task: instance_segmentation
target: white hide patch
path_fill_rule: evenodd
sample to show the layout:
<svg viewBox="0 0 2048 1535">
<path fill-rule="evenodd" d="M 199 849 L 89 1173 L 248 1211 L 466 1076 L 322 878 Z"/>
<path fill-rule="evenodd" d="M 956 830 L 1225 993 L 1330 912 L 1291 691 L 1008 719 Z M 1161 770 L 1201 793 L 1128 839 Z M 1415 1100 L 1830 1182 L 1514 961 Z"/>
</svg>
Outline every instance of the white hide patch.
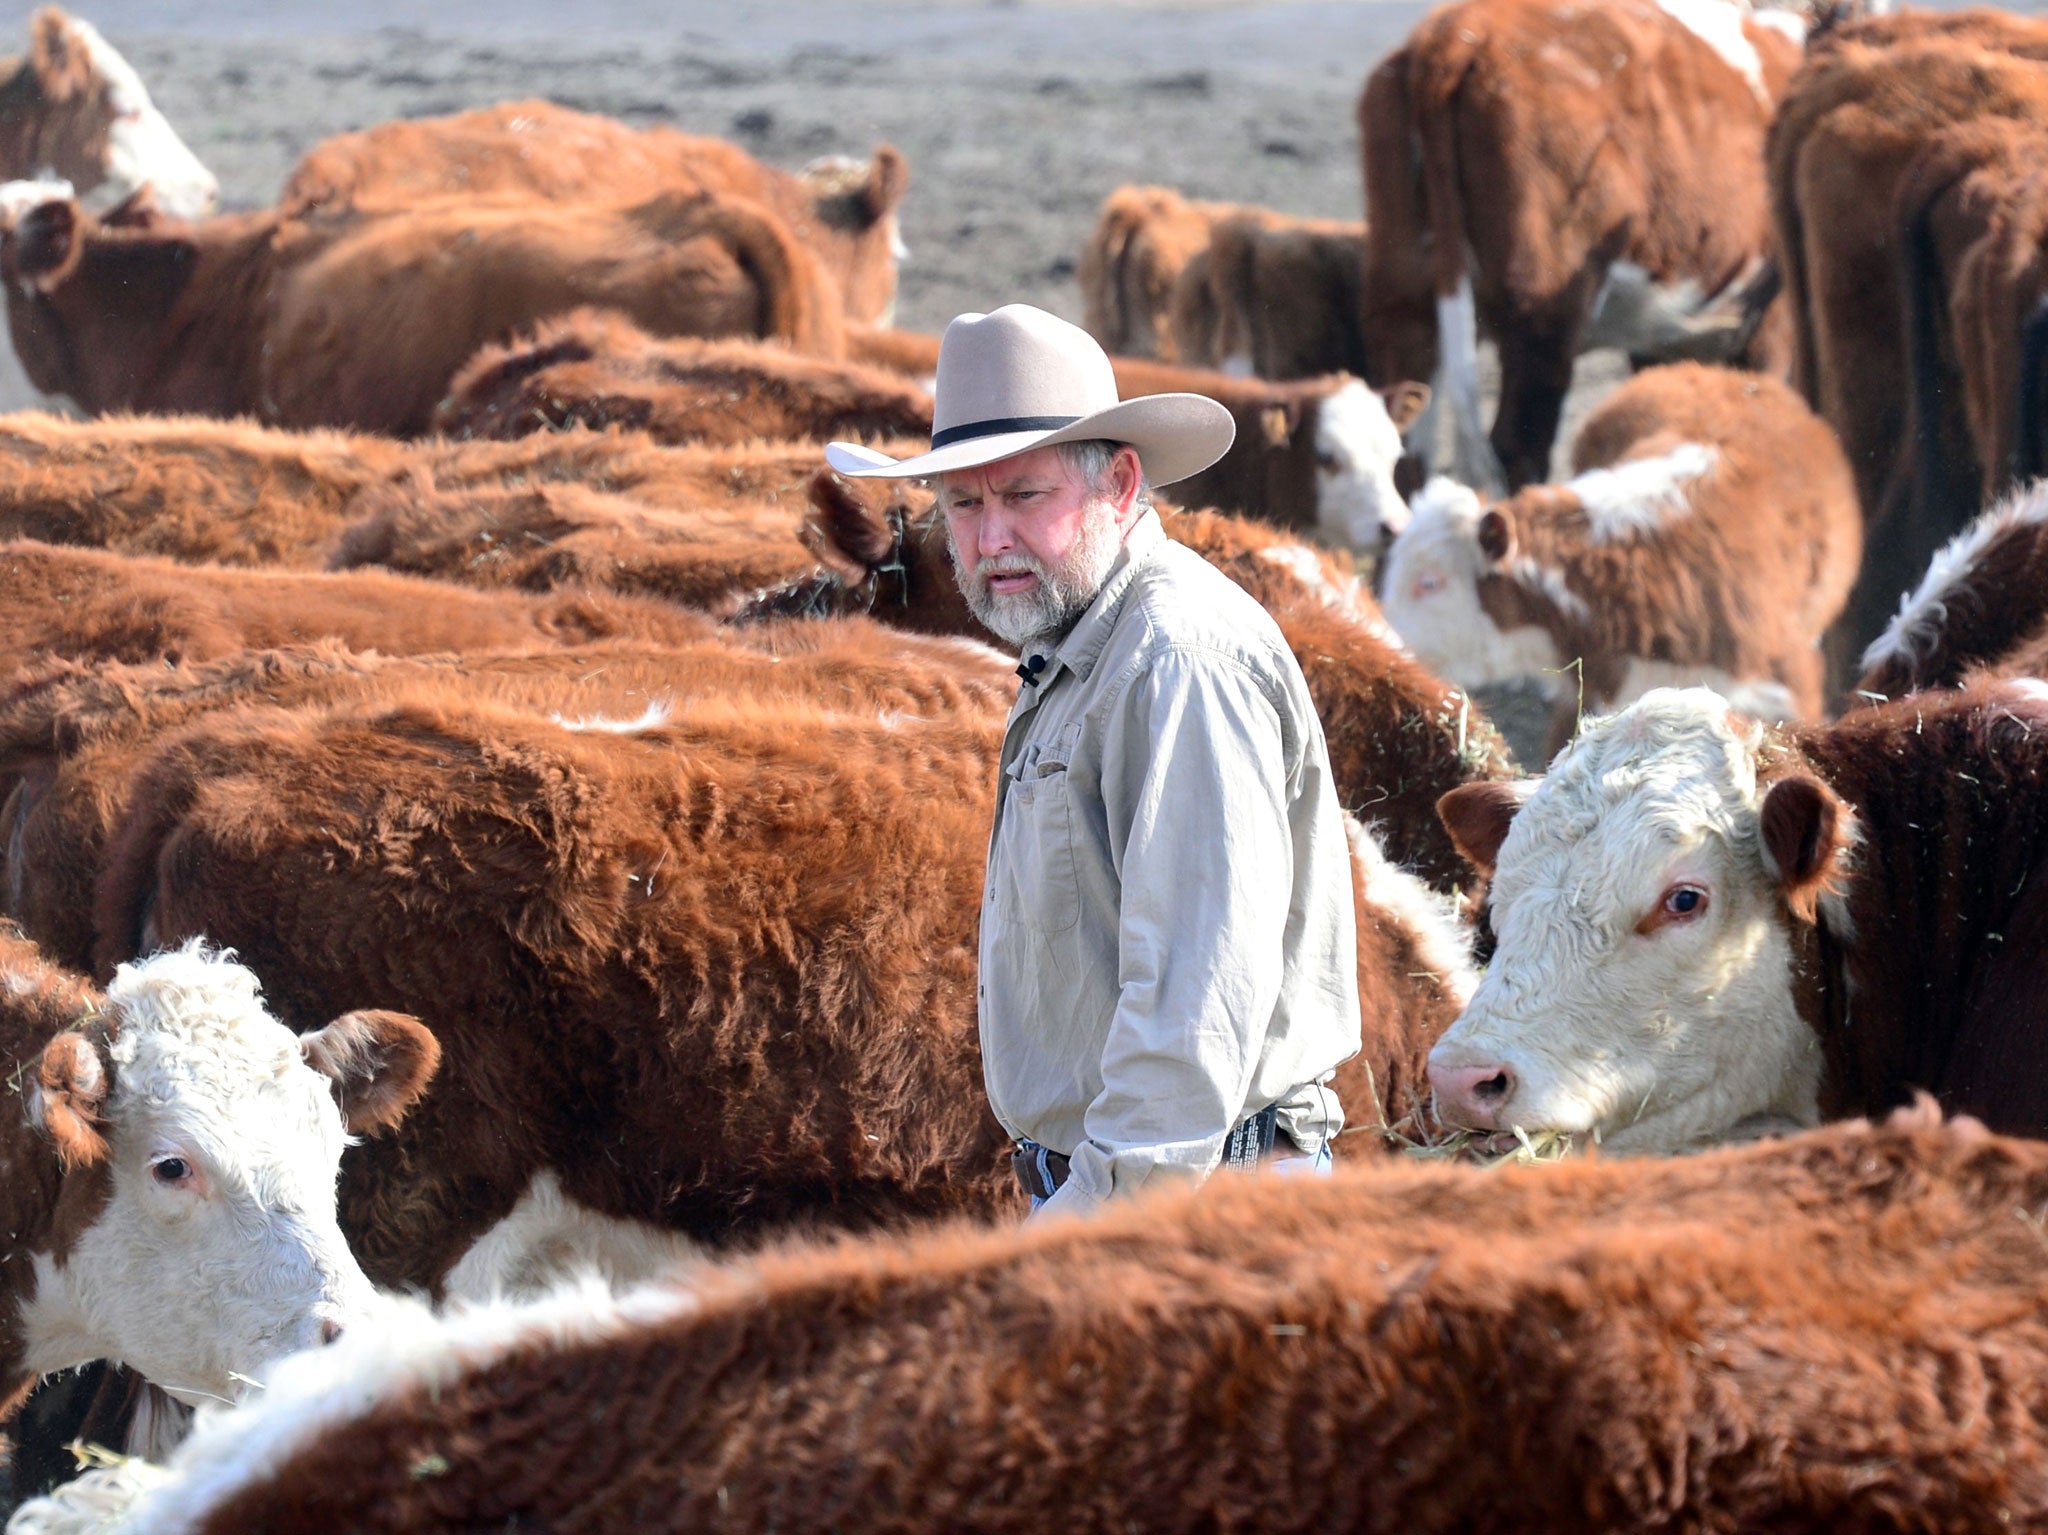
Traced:
<svg viewBox="0 0 2048 1535">
<path fill-rule="evenodd" d="M 1915 667 L 1935 651 L 1946 619 L 1948 601 L 1958 587 L 1971 580 L 1988 546 L 2007 531 L 2048 521 L 2048 480 L 2019 489 L 1981 515 L 1934 554 L 1917 588 L 1902 598 L 1899 611 L 1883 633 L 1867 647 L 1861 662 L 1865 672 L 1897 660 Z"/>
<path fill-rule="evenodd" d="M 1394 469 L 1405 448 L 1380 395 L 1353 378 L 1319 401 L 1316 431 L 1318 526 L 1327 537 L 1370 552 L 1379 549 L 1383 537 L 1398 533 L 1408 520 L 1408 509 L 1394 484 Z"/>
<path fill-rule="evenodd" d="M 296 1036 L 266 1012 L 253 974 L 197 942 L 119 968 L 106 993 L 113 1078 L 103 1115 L 113 1187 L 106 1205 L 59 1264 L 50 1254 L 35 1254 L 35 1295 L 20 1308 L 28 1340 L 26 1368 L 40 1374 L 102 1358 L 123 1362 L 186 1404 L 231 1399 L 244 1378 L 281 1355 L 319 1342 L 325 1324 L 352 1325 L 374 1303 L 371 1287 L 350 1253 L 335 1215 L 335 1185 L 345 1134 L 329 1081 L 307 1065 Z M 171 1179 L 160 1171 L 173 1160 L 190 1175 Z"/>
<path fill-rule="evenodd" d="M 89 1529 L 108 1535 L 181 1535 L 204 1526 L 211 1511 L 287 1462 L 296 1452 L 399 1395 L 443 1388 L 465 1370 L 482 1367 L 534 1342 L 563 1348 L 609 1338 L 684 1316 L 696 1303 L 685 1290 L 652 1287 L 617 1296 L 593 1279 L 521 1305 L 498 1304 L 462 1309 L 438 1319 L 416 1302 L 392 1302 L 379 1314 L 376 1326 L 357 1329 L 331 1347 L 292 1356 L 264 1374 L 262 1388 L 241 1407 L 201 1411 L 190 1436 L 158 1475 L 129 1473 L 124 1468 L 86 1473 L 87 1488 L 67 1493 L 74 1504 L 90 1498 L 122 1510 L 114 1519 L 93 1524 L 49 1522 L 52 1498 L 25 1504 L 19 1518 L 40 1535 Z"/>
<path fill-rule="evenodd" d="M 1257 550 L 1257 558 L 1285 569 L 1322 605 L 1365 630 L 1379 642 L 1406 653 L 1407 646 L 1381 615 L 1377 605 L 1365 593 L 1361 580 L 1355 575 L 1343 581 L 1333 579 L 1319 552 L 1307 545 L 1289 540 Z"/>
<path fill-rule="evenodd" d="M 1804 718 L 1790 689 L 1774 679 L 1740 679 L 1712 667 L 1692 667 L 1634 657 L 1627 662 L 1621 687 L 1607 706 L 1618 709 L 1634 702 L 1653 690 L 1669 688 L 1707 688 L 1721 696 L 1732 707 L 1766 724 L 1793 723 Z"/>
<path fill-rule="evenodd" d="M 1416 497 L 1409 526 L 1396 538 L 1387 555 L 1382 608 L 1386 618 L 1410 650 L 1428 667 L 1467 689 L 1535 675 L 1554 687 L 1563 659 L 1548 632 L 1532 626 L 1503 632 L 1486 613 L 1478 597 L 1478 584 L 1487 567 L 1475 534 L 1484 508 L 1474 491 L 1440 476 L 1430 481 Z M 1554 583 L 1563 597 L 1578 602 L 1559 579 Z"/>
<path fill-rule="evenodd" d="M 1383 912 L 1410 937 L 1425 968 L 1443 985 L 1447 994 L 1461 1007 L 1469 1001 L 1479 981 L 1471 950 L 1471 928 L 1459 918 L 1455 898 L 1442 895 L 1387 858 L 1373 830 L 1347 812 L 1343 816 L 1347 840 L 1367 904 Z"/>
<path fill-rule="evenodd" d="M 702 1261 L 705 1250 L 681 1234 L 641 1222 L 604 1215 L 566 1196 L 554 1171 L 537 1172 L 514 1209 L 473 1244 L 448 1275 L 444 1289 L 451 1300 L 482 1301 L 531 1299 L 567 1283 L 592 1275 L 617 1290 Z"/>
<path fill-rule="evenodd" d="M 110 127 L 105 174 L 114 202 L 147 184 L 153 189 L 157 206 L 174 217 L 198 220 L 218 207 L 219 184 L 154 105 L 137 72 L 90 23 L 73 17 L 68 22 L 77 41 L 82 45 L 106 91 L 108 105 L 116 116 Z"/>
<path fill-rule="evenodd" d="M 1599 545 L 1652 536 L 1665 521 L 1688 514 L 1692 508 L 1689 486 L 1712 471 L 1719 459 L 1715 449 L 1697 443 L 1681 443 L 1663 454 L 1620 462 L 1611 466 L 1589 470 L 1568 481 L 1563 488 L 1577 497 L 1587 517 L 1589 541 Z"/>
<path fill-rule="evenodd" d="M 1752 24 L 1775 32 L 1796 45 L 1803 47 L 1808 35 L 1808 23 L 1806 17 L 1797 11 L 1775 6 L 1761 6 L 1751 12 L 1749 18 Z M 1873 6 L 1868 14 L 1881 14 L 1881 7 Z"/>
<path fill-rule="evenodd" d="M 1432 1053 L 1432 1074 L 1506 1069 L 1514 1086 L 1496 1105 L 1497 1127 L 1597 1134 L 1605 1148 L 1622 1153 L 1668 1153 L 1720 1140 L 1748 1123 L 1818 1123 L 1819 1041 L 1797 1011 L 1792 988 L 1792 955 L 1759 839 L 1755 730 L 1736 733 L 1720 696 L 1703 690 L 1661 690 L 1613 716 L 1589 721 L 1517 813 L 1500 852 L 1490 894 L 1497 951 L 1471 1002 Z M 1642 928 L 1681 885 L 1703 893 L 1697 919 Z"/>
<path fill-rule="evenodd" d="M 673 713 L 672 701 L 665 698 L 650 702 L 638 717 L 618 718 L 602 716 L 568 717 L 556 712 L 551 716 L 553 723 L 569 731 L 632 735 L 657 729 L 668 723 Z"/>
<path fill-rule="evenodd" d="M 1742 25 L 1751 13 L 1747 5 L 1739 5 L 1730 0 L 1657 0 L 1658 8 L 1706 44 L 1745 81 L 1760 103 L 1768 107 L 1770 100 L 1763 77 L 1761 58 Z"/>
</svg>

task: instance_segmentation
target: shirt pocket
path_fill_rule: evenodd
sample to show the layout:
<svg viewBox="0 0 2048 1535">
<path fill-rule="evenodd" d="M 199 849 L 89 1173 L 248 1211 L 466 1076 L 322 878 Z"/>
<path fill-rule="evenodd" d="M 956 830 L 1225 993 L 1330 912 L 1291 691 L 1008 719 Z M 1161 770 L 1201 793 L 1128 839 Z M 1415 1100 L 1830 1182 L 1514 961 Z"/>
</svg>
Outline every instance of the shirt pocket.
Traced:
<svg viewBox="0 0 2048 1535">
<path fill-rule="evenodd" d="M 1070 769 L 1081 731 L 1077 722 L 1064 727 L 1052 742 L 1028 746 L 1005 771 L 1009 781 L 992 874 L 996 908 L 1003 917 L 1045 935 L 1073 930 L 1080 917 L 1080 896 L 1074 848 Z"/>
</svg>

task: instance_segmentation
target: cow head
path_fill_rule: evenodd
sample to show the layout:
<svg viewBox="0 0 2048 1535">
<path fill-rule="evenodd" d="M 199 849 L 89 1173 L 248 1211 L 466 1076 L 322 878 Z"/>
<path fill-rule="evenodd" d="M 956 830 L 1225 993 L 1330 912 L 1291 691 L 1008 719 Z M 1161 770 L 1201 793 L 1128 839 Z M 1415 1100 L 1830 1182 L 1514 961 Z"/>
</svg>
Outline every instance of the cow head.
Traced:
<svg viewBox="0 0 2048 1535">
<path fill-rule="evenodd" d="M 908 254 L 901 239 L 897 212 L 908 185 L 908 166 L 900 151 L 884 144 L 866 164 L 843 156 L 825 157 L 809 165 L 801 175 L 812 196 L 812 212 L 830 244 L 836 248 L 831 263 L 841 286 L 847 319 L 885 329 L 894 323 L 898 263 Z"/>
<path fill-rule="evenodd" d="M 1618 714 L 1591 722 L 1524 799 L 1495 785 L 1469 785 L 1445 796 L 1441 814 L 1462 852 L 1491 875 L 1491 919 L 1498 943 L 1489 970 L 1467 1008 L 1430 1054 L 1430 1077 L 1446 1120 L 1478 1129 L 1590 1133 L 1618 1152 L 1666 1152 L 1739 1133 L 1747 1126 L 1818 1121 L 1820 1039 L 1797 1005 L 1797 959 L 1824 895 L 1842 876 L 1854 837 L 1853 816 L 1821 782 L 1799 774 L 1759 785 L 1760 729 L 1737 720 L 1716 693 L 1657 689 Z"/>
<path fill-rule="evenodd" d="M 365 1314 L 374 1297 L 336 1222 L 335 1185 L 347 1132 L 368 1132 L 394 1123 L 423 1090 L 438 1064 L 438 1045 L 417 1021 L 391 1013 L 354 1013 L 300 1039 L 267 1013 L 252 973 L 196 943 L 118 968 L 99 1014 L 54 1035 L 26 1075 L 26 1110 L 62 1168 L 52 1244 L 35 1255 L 35 1294 L 23 1302 L 31 1368 L 42 1373 L 104 1357 L 125 1363 L 188 1404 L 238 1395 L 238 1382 L 285 1353 L 325 1341 Z"/>
<path fill-rule="evenodd" d="M 1543 609 L 1518 576 L 1513 502 L 1486 508 L 1472 490 L 1442 477 L 1431 480 L 1415 500 L 1407 527 L 1395 538 L 1384 564 L 1382 607 L 1388 621 L 1421 662 L 1468 689 L 1556 671 L 1565 663 L 1563 653 L 1543 619 Z M 1560 584 L 1557 600 L 1576 600 Z"/>
<path fill-rule="evenodd" d="M 1402 432 L 1425 406 L 1430 395 L 1426 385 L 1407 383 L 1377 392 L 1356 379 L 1349 379 L 1321 400 L 1317 414 L 1316 441 L 1318 524 L 1324 533 L 1361 550 L 1375 550 L 1407 526 L 1409 509 L 1396 481 L 1396 470 L 1404 455 Z"/>
<path fill-rule="evenodd" d="M 14 176 L 54 172 L 87 193 L 97 189 L 116 202 L 146 187 L 152 188 L 159 206 L 179 217 L 198 218 L 215 211 L 219 185 L 153 104 L 136 70 L 88 23 L 66 15 L 55 7 L 45 7 L 32 18 L 30 51 L 21 68 L 34 82 L 26 112 L 30 162 L 3 169 Z"/>
</svg>

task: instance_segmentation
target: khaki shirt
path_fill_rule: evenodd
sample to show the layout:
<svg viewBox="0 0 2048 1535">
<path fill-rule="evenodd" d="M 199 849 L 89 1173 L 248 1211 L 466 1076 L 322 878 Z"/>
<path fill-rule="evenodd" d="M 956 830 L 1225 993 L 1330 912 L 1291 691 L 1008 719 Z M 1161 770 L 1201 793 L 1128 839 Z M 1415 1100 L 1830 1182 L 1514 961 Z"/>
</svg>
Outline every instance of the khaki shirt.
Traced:
<svg viewBox="0 0 2048 1535">
<path fill-rule="evenodd" d="M 1046 1209 L 1082 1210 L 1167 1177 L 1200 1179 L 1217 1167 L 1230 1129 L 1277 1102 L 1283 1130 L 1315 1153 L 1343 1122 L 1328 1075 L 1361 1047 L 1350 857 L 1321 728 L 1299 667 L 1267 612 L 1197 554 L 1168 540 L 1154 512 L 1134 525 L 1102 591 L 1073 629 L 1050 650 L 1026 651 L 1044 665 L 1020 691 L 1004 741 L 981 917 L 979 1013 L 986 1083 L 994 1111 L 1008 1132 L 1072 1157 L 1071 1176 Z"/>
</svg>

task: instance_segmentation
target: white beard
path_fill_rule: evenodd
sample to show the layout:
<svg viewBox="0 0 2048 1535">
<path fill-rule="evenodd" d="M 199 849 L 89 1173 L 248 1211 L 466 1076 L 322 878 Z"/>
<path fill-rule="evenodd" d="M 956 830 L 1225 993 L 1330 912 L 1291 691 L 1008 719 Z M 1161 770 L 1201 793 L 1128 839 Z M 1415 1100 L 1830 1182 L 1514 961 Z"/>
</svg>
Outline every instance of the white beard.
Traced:
<svg viewBox="0 0 2048 1535">
<path fill-rule="evenodd" d="M 1003 640 L 1020 649 L 1047 637 L 1063 634 L 1082 616 L 1102 589 L 1124 540 L 1112 503 L 1096 499 L 1085 507 L 1080 532 L 1064 559 L 1050 567 L 1020 550 L 998 561 L 985 560 L 970 573 L 964 567 L 958 547 L 949 530 L 948 546 L 960 590 L 977 620 Z M 994 576 L 1027 573 L 1037 577 L 1035 586 L 1021 593 L 992 593 L 988 584 Z"/>
</svg>

